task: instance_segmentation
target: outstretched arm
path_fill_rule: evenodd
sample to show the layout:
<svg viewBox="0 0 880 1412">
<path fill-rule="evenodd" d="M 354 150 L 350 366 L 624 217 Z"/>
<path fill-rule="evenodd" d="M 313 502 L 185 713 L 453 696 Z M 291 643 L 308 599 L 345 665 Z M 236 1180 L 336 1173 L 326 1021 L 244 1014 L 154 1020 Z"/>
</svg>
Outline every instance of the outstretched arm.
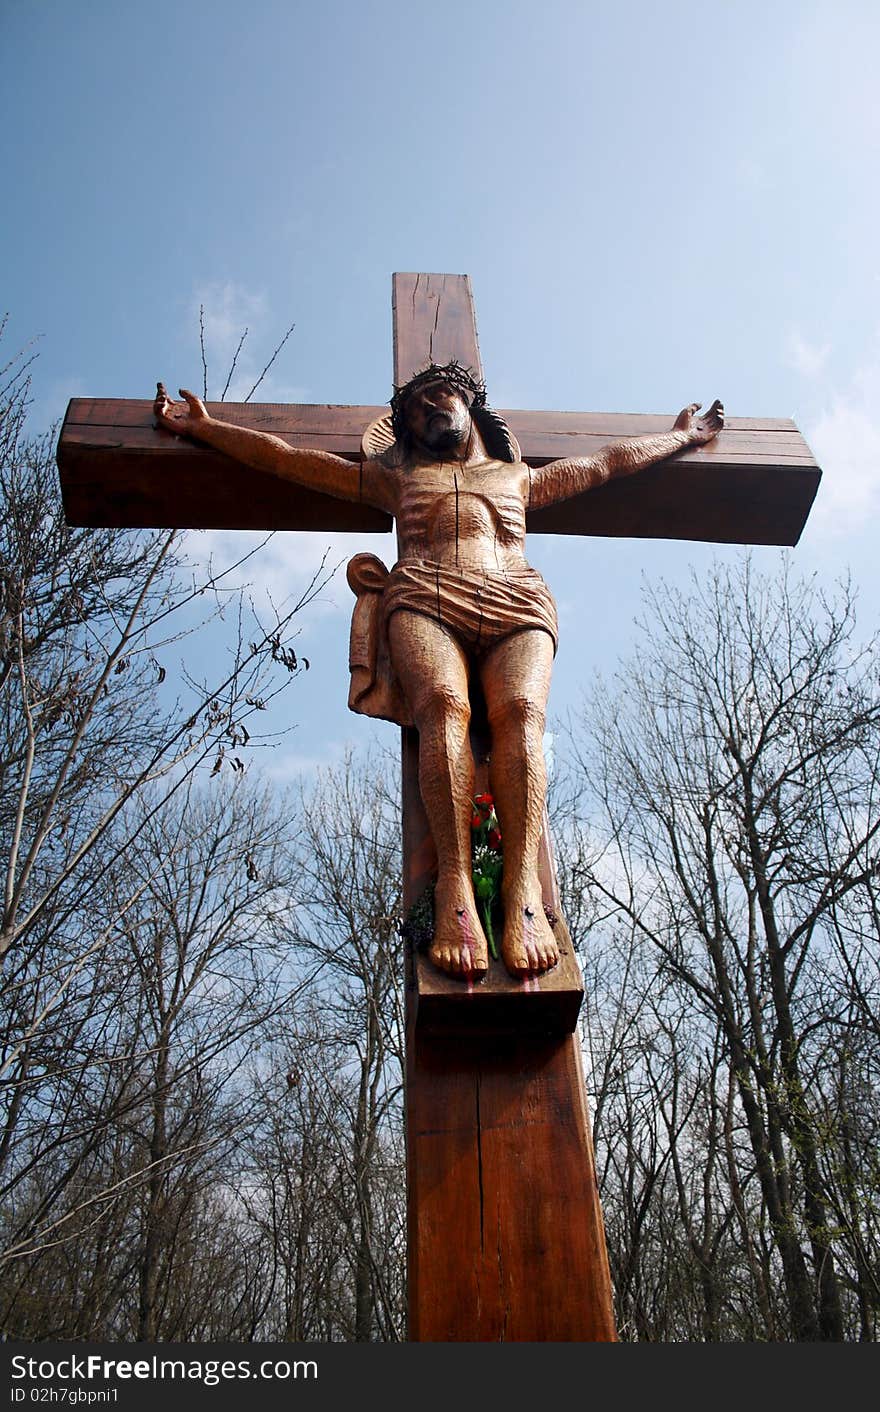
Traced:
<svg viewBox="0 0 880 1412">
<path fill-rule="evenodd" d="M 158 425 L 168 431 L 212 447 L 244 465 L 339 498 L 356 501 L 362 500 L 389 510 L 381 469 L 373 462 L 360 466 L 329 452 L 291 448 L 282 438 L 218 420 L 210 415 L 202 399 L 185 389 L 179 390 L 184 403 L 172 402 L 160 381 L 154 405 L 154 413 Z"/>
<path fill-rule="evenodd" d="M 532 471 L 529 508 L 537 508 L 549 505 L 594 488 L 614 478 L 629 475 L 666 458 L 685 447 L 704 445 L 717 436 L 724 423 L 724 408 L 717 399 L 702 418 L 696 416 L 701 404 L 691 404 L 681 412 L 669 432 L 621 440 L 608 444 L 592 457 L 557 460 Z"/>
</svg>

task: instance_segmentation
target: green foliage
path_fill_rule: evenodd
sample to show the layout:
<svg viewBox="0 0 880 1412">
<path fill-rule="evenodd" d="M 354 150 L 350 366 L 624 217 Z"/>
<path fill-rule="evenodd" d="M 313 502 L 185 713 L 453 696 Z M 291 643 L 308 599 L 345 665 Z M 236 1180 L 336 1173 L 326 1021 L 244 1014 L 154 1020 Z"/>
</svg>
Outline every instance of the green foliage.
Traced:
<svg viewBox="0 0 880 1412">
<path fill-rule="evenodd" d="M 471 828 L 472 848 L 472 876 L 475 895 L 492 957 L 497 960 L 499 955 L 495 940 L 494 924 L 498 920 L 501 906 L 501 884 L 503 872 L 502 838 L 492 796 L 486 792 L 475 797 Z"/>
</svg>

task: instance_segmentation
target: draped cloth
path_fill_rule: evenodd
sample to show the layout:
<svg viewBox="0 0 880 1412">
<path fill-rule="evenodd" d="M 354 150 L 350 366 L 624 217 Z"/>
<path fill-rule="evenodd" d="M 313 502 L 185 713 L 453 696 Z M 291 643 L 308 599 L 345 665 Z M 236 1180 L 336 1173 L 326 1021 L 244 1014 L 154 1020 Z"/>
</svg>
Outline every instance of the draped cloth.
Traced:
<svg viewBox="0 0 880 1412">
<path fill-rule="evenodd" d="M 557 614 L 553 597 L 539 573 L 525 564 L 500 572 L 450 568 L 427 561 L 404 561 L 389 571 L 375 555 L 361 554 L 349 561 L 347 579 L 357 598 L 352 620 L 350 644 L 351 685 L 348 706 L 354 711 L 411 726 L 412 716 L 390 659 L 386 624 L 394 612 L 404 610 L 418 613 L 438 623 L 460 644 L 468 656 L 475 659 L 515 632 L 533 628 L 548 632 L 556 649 L 558 638 Z"/>
<path fill-rule="evenodd" d="M 354 712 L 392 721 L 402 726 L 412 726 L 414 722 L 401 686 L 392 667 L 383 608 L 383 595 L 390 572 L 377 556 L 365 553 L 354 557 L 347 566 L 347 581 L 356 596 L 351 625 L 349 663 L 351 677 L 348 706 Z"/>
</svg>

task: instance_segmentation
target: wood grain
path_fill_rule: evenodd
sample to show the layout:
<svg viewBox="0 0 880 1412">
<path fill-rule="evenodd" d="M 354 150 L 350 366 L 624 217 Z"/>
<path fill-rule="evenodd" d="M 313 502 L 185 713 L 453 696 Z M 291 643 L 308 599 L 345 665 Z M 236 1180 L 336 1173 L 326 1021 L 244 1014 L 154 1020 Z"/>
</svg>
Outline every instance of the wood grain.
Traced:
<svg viewBox="0 0 880 1412">
<path fill-rule="evenodd" d="M 395 386 L 401 386 L 430 363 L 444 365 L 455 359 L 482 380 L 482 366 L 477 337 L 474 303 L 469 277 L 465 275 L 413 273 L 394 273 L 392 280 L 392 300 Z"/>
<path fill-rule="evenodd" d="M 409 1044 L 407 1099 L 409 1210 L 408 1217 L 409 1337 L 413 1342 L 616 1341 L 611 1287 L 577 1037 L 527 1035 L 439 1036 L 418 1031 Z"/>
<path fill-rule="evenodd" d="M 386 531 L 391 519 L 379 511 L 338 501 L 242 467 L 224 456 L 154 428 L 151 402 L 114 399 L 73 399 L 59 437 L 58 459 L 66 516 L 71 524 L 99 526 L 309 529 L 325 531 Z M 734 417 L 710 447 L 692 449 L 635 476 L 528 515 L 529 532 L 796 545 L 818 488 L 821 472 L 794 423 Z M 263 404 L 210 404 L 212 413 L 244 426 L 272 432 L 296 447 L 324 449 L 358 462 L 363 431 L 384 409 L 379 407 Z M 589 455 L 612 439 L 669 429 L 674 416 L 506 411 L 530 465 L 563 457 Z M 413 332 L 409 329 L 410 358 L 415 357 Z"/>
</svg>

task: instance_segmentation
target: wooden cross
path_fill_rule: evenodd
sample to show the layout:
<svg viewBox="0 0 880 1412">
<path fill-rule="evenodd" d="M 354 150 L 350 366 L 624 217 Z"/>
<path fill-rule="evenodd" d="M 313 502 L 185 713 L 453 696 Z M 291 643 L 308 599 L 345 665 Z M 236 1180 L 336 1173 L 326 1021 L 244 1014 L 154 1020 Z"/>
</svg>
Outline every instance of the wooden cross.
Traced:
<svg viewBox="0 0 880 1412">
<path fill-rule="evenodd" d="M 68 406 L 57 454 L 69 522 L 82 526 L 281 529 L 366 532 L 391 530 L 391 519 L 380 511 L 328 497 L 240 466 L 220 454 L 155 429 L 151 400 L 73 399 Z M 796 545 L 818 486 L 820 471 L 792 420 L 729 418 L 722 433 L 706 447 L 688 449 L 672 459 L 560 504 L 528 513 L 528 532 L 701 540 L 722 543 Z M 454 358 L 479 370 L 480 361 L 469 281 L 464 275 L 398 274 L 393 278 L 394 376 L 398 386 L 430 360 L 442 364 Z M 519 442 L 526 462 L 534 467 L 562 457 L 587 456 L 615 438 L 668 430 L 672 416 L 500 410 Z M 209 403 L 209 411 L 222 419 L 279 435 L 293 446 L 324 449 L 358 462 L 364 429 L 388 407 Z"/>
<path fill-rule="evenodd" d="M 479 987 L 442 975 L 413 952 L 407 969 L 407 1102 L 409 1337 L 411 1341 L 614 1341 L 612 1294 L 575 1024 L 582 993 L 580 973 L 560 917 L 560 964 L 541 979 L 522 983 L 495 966 Z M 391 529 L 390 517 L 370 507 L 337 500 L 241 466 L 218 453 L 155 429 L 151 401 L 76 399 L 69 406 L 59 442 L 58 458 L 67 519 L 81 526 L 238 528 L 379 531 Z M 529 532 L 652 537 L 779 545 L 797 543 L 818 486 L 820 470 L 792 421 L 733 418 L 715 441 L 568 501 L 527 515 Z M 470 282 L 464 275 L 396 274 L 393 281 L 394 381 L 400 386 L 425 365 L 456 360 L 482 376 Z M 208 403 L 221 419 L 279 435 L 293 446 L 324 449 L 358 462 L 364 430 L 385 407 Z M 672 417 L 502 411 L 530 466 L 592 453 L 611 439 L 668 430 Z M 403 731 L 404 905 L 411 906 L 432 874 L 435 858 L 418 788 L 417 732 Z M 548 830 L 545 826 L 541 866 L 545 903 L 560 913 Z M 488 743 L 477 726 L 472 739 L 478 767 L 484 764 Z"/>
</svg>

